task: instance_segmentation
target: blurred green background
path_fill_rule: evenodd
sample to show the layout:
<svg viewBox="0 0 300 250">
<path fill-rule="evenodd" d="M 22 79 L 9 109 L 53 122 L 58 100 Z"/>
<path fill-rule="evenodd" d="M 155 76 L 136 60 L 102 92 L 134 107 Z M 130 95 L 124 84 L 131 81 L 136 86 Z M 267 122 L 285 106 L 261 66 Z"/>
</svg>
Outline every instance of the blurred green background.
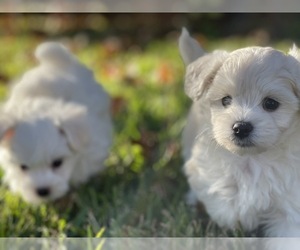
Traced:
<svg viewBox="0 0 300 250">
<path fill-rule="evenodd" d="M 36 45 L 47 40 L 55 40 L 66 44 L 82 62 L 94 71 L 96 77 L 112 97 L 112 113 L 115 129 L 115 140 L 107 163 L 107 169 L 88 183 L 75 190 L 59 201 L 35 207 L 25 203 L 18 197 L 11 194 L 2 183 L 0 190 L 0 237 L 41 236 L 78 236 L 115 236 L 165 236 L 241 236 L 250 235 L 240 230 L 230 232 L 220 229 L 208 219 L 202 208 L 192 208 L 186 205 L 185 198 L 188 188 L 182 169 L 182 161 L 180 153 L 180 137 L 191 101 L 185 96 L 183 89 L 184 67 L 177 48 L 177 41 L 181 28 L 185 25 L 207 51 L 219 48 L 231 50 L 245 46 L 256 45 L 265 46 L 270 45 L 286 51 L 293 42 L 297 43 L 300 39 L 300 15 L 264 13 L 248 14 L 181 14 L 177 13 L 159 14 L 4 14 L 0 15 L 0 97 L 5 100 L 8 84 L 20 77 L 22 73 L 37 64 L 33 55 Z"/>
</svg>

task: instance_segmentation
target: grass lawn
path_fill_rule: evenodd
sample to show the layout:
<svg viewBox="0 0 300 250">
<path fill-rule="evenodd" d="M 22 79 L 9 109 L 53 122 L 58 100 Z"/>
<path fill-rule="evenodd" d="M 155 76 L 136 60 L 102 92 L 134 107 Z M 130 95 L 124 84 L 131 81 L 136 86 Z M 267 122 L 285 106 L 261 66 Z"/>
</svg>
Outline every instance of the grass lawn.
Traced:
<svg viewBox="0 0 300 250">
<path fill-rule="evenodd" d="M 182 162 L 180 150 L 180 135 L 185 122 L 186 114 L 191 103 L 183 91 L 183 82 L 184 68 L 179 55 L 175 36 L 152 42 L 144 47 L 132 46 L 126 49 L 119 45 L 117 38 L 106 39 L 104 43 L 100 40 L 89 40 L 88 36 L 80 34 L 68 39 L 65 37 L 55 38 L 68 43 L 72 51 L 79 57 L 81 61 L 95 71 L 96 77 L 113 98 L 112 109 L 115 128 L 115 137 L 114 144 L 107 162 L 107 169 L 86 185 L 82 186 L 57 202 L 34 207 L 25 203 L 18 197 L 11 194 L 2 184 L 0 188 L 0 237 L 52 236 L 73 237 L 81 237 L 101 235 L 106 237 L 137 236 L 193 237 L 200 236 L 243 236 L 243 231 L 227 232 L 217 228 L 200 210 L 185 205 L 185 195 L 189 189 L 182 171 Z M 5 96 L 8 82 L 14 79 L 36 63 L 33 54 L 35 46 L 46 39 L 38 35 L 24 33 L 17 36 L 7 35 L 0 38 L 0 94 L 2 101 Z M 207 49 L 221 47 L 231 49 L 253 44 L 251 40 L 238 38 L 231 38 L 217 41 L 206 41 Z M 286 48 L 290 44 L 279 43 L 277 48 Z"/>
</svg>

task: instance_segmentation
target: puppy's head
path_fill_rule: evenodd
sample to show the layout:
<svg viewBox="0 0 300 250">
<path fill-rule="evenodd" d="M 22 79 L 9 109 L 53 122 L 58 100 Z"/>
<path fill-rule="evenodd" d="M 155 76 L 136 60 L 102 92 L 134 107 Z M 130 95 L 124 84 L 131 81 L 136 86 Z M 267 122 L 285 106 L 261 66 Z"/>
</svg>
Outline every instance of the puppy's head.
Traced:
<svg viewBox="0 0 300 250">
<path fill-rule="evenodd" d="M 212 133 L 215 140 L 219 145 L 232 152 L 240 154 L 249 153 L 259 153 L 267 150 L 273 147 L 280 141 L 282 134 L 292 130 L 293 125 L 298 118 L 299 103 L 300 71 L 300 65 L 298 59 L 298 51 L 295 46 L 288 55 L 271 48 L 252 47 L 237 50 L 229 53 L 225 51 L 217 51 L 210 54 L 202 55 L 197 59 L 188 64 L 186 74 L 185 88 L 187 95 L 195 101 L 201 98 L 205 98 L 210 105 Z M 184 39 L 192 39 L 186 34 Z M 185 54 L 185 50 L 181 50 L 181 54 Z"/>
<path fill-rule="evenodd" d="M 62 109 L 64 117 L 55 120 L 42 115 L 35 117 L 29 117 L 17 120 L 11 121 L 3 131 L 0 147 L 0 162 L 5 174 L 5 180 L 12 191 L 20 194 L 27 202 L 36 203 L 53 200 L 62 197 L 69 189 L 69 183 L 77 160 L 87 141 L 87 129 L 85 123 L 85 119 L 84 110 L 76 109 L 69 109 Z"/>
</svg>

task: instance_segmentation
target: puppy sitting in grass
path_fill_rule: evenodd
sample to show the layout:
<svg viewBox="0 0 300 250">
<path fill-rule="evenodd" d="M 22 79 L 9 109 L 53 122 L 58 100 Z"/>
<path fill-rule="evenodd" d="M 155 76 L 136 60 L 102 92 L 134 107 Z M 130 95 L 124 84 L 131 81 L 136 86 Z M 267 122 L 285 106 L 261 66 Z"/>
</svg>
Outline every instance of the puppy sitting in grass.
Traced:
<svg viewBox="0 0 300 250">
<path fill-rule="evenodd" d="M 300 50 L 295 46 L 286 54 L 272 48 L 252 47 L 240 49 L 230 52 L 220 50 L 209 53 L 205 53 L 198 43 L 183 29 L 179 42 L 180 52 L 186 65 L 185 92 L 192 99 L 193 103 L 183 135 L 183 153 L 185 160 L 184 169 L 194 197 L 204 204 L 210 217 L 222 227 L 235 228 L 240 224 L 246 230 L 252 230 L 260 225 L 264 227 L 266 236 L 274 236 L 300 237 L 300 115 L 299 111 L 300 83 Z"/>
<path fill-rule="evenodd" d="M 3 105 L 0 117 L 0 131 L 1 135 L 0 152 L 0 164 L 4 171 L 4 180 L 13 192 L 20 194 L 27 202 L 36 203 L 53 200 L 61 197 L 67 193 L 70 186 L 86 182 L 90 177 L 103 169 L 103 163 L 107 156 L 112 142 L 112 125 L 109 111 L 110 107 L 110 97 L 95 80 L 92 72 L 83 65 L 64 47 L 60 43 L 48 42 L 40 45 L 36 50 L 35 55 L 40 63 L 37 67 L 25 73 L 19 82 L 13 87 L 7 102 Z"/>
</svg>

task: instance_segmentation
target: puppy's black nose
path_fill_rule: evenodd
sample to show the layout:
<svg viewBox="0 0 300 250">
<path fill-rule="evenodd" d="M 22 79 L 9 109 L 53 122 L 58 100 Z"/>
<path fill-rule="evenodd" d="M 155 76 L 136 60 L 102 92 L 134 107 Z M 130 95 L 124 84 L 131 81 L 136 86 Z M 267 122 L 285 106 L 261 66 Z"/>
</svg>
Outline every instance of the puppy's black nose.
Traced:
<svg viewBox="0 0 300 250">
<path fill-rule="evenodd" d="M 38 188 L 36 191 L 36 192 L 39 196 L 44 197 L 48 196 L 50 193 L 50 189 L 48 188 Z"/>
<path fill-rule="evenodd" d="M 234 132 L 234 134 L 237 138 L 242 139 L 243 139 L 249 136 L 249 135 L 253 129 L 253 127 L 251 123 L 247 122 L 243 122 L 239 121 L 234 124 L 232 128 Z"/>
</svg>

